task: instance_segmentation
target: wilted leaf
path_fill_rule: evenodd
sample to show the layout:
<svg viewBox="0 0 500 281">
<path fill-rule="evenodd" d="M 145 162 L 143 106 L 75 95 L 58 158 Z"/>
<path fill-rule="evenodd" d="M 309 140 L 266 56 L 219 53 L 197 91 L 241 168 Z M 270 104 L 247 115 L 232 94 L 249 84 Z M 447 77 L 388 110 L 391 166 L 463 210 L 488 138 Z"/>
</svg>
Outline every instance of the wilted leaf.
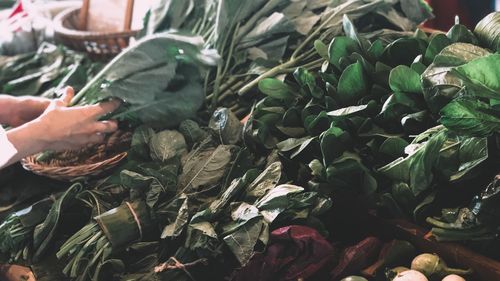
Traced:
<svg viewBox="0 0 500 281">
<path fill-rule="evenodd" d="M 233 157 L 234 146 L 226 145 L 220 145 L 216 148 L 205 148 L 201 147 L 192 151 L 187 157 L 187 159 L 183 167 L 183 173 L 179 176 L 178 193 L 188 193 L 198 191 L 202 188 L 209 188 L 220 183 L 221 180 L 229 168 Z"/>
</svg>

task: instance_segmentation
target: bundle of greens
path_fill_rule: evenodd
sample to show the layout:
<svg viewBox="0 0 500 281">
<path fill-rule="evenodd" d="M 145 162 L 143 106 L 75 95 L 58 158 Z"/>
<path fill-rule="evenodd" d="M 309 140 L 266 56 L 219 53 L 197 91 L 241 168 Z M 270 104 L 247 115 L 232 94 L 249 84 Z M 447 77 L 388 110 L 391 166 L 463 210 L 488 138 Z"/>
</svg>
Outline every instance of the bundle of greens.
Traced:
<svg viewBox="0 0 500 281">
<path fill-rule="evenodd" d="M 195 116 L 196 112 L 201 106 L 203 102 L 203 93 L 201 76 L 202 67 L 213 65 L 217 60 L 217 55 L 211 50 L 202 50 L 203 40 L 199 37 L 187 36 L 175 33 L 165 33 L 145 37 L 121 53 L 102 69 L 73 99 L 73 105 L 83 105 L 94 104 L 109 99 L 115 98 L 124 101 L 122 110 L 110 117 L 128 121 L 131 125 L 146 124 L 157 128 L 176 127 L 181 121 Z"/>
<path fill-rule="evenodd" d="M 23 260 L 28 260 L 31 256 L 29 252 L 31 251 L 31 246 L 30 244 L 35 226 L 43 222 L 50 208 L 54 202 L 55 197 L 50 197 L 37 202 L 31 206 L 11 214 L 4 220 L 0 226 L 1 243 L 0 244 L 0 252 L 5 256 L 1 258 L 6 262 L 17 262 Z"/>
<path fill-rule="evenodd" d="M 2 243 L 0 247 L 0 252 L 12 261 L 38 262 L 43 257 L 54 241 L 64 217 L 68 218 L 68 214 L 63 214 L 63 212 L 68 212 L 71 207 L 76 206 L 75 201 L 75 197 L 84 188 L 79 184 L 74 184 L 64 192 L 40 201 L 27 208 L 11 214 L 4 221 L 0 227 L 0 232 L 2 235 Z"/>
<path fill-rule="evenodd" d="M 145 32 L 149 34 L 170 28 L 186 30 L 204 37 L 208 46 L 217 50 L 222 58 L 216 69 L 207 75 L 205 83 L 205 91 L 213 109 L 220 105 L 230 108 L 240 117 L 248 111 L 253 99 L 241 98 L 256 87 L 260 80 L 293 72 L 294 68 L 301 66 L 307 69 L 318 69 L 321 65 L 322 60 L 314 51 L 314 41 L 318 39 L 328 41 L 333 37 L 341 33 L 342 25 L 341 19 L 344 14 L 348 14 L 353 20 L 359 20 L 365 23 L 366 31 L 373 31 L 383 28 L 391 28 L 402 31 L 411 31 L 421 22 L 431 16 L 429 7 L 421 1 L 349 0 L 292 1 L 288 0 L 257 1 L 213 0 L 179 0 L 175 1 L 158 1 L 157 5 L 150 11 Z"/>
</svg>

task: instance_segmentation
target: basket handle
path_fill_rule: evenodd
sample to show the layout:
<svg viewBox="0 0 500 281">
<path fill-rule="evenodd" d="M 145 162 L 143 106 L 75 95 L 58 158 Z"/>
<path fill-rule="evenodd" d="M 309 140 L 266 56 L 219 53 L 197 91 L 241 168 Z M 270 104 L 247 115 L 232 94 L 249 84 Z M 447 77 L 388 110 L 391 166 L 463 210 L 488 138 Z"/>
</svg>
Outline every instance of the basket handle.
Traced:
<svg viewBox="0 0 500 281">
<path fill-rule="evenodd" d="M 88 19 L 90 4 L 90 0 L 83 0 L 82 8 L 80 9 L 79 22 L 79 26 L 80 30 L 85 30 L 87 29 Z M 134 0 L 127 0 L 127 4 L 125 13 L 124 30 L 125 31 L 130 31 L 132 23 L 134 7 Z"/>
</svg>

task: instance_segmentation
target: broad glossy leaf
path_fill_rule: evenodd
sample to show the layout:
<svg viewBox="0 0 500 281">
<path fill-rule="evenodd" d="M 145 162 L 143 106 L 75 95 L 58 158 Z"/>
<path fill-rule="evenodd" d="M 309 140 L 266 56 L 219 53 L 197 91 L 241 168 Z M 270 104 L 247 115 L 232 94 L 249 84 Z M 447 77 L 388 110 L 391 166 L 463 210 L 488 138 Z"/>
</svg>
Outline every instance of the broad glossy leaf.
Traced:
<svg viewBox="0 0 500 281">
<path fill-rule="evenodd" d="M 287 184 L 283 184 L 285 185 L 280 185 L 272 189 L 264 196 L 257 201 L 255 205 L 263 216 L 266 222 L 270 224 L 289 206 L 290 201 L 289 196 L 294 194 L 303 192 L 304 188 L 298 186 Z"/>
<path fill-rule="evenodd" d="M 469 90 L 473 90 L 475 95 L 480 97 L 496 99 L 500 98 L 500 73 L 498 70 L 498 65 L 500 65 L 500 54 L 492 54 L 487 56 L 475 59 L 468 63 L 453 69 L 453 72 L 458 74 L 460 78 L 464 79 L 464 86 L 469 88 Z"/>
<path fill-rule="evenodd" d="M 332 41 L 329 46 L 328 50 L 329 54 L 329 62 L 333 65 L 340 69 L 341 69 L 339 62 L 340 59 L 354 52 L 360 52 L 360 48 L 356 41 L 348 37 L 344 36 L 336 36 Z"/>
<path fill-rule="evenodd" d="M 384 51 L 384 47 L 382 41 L 378 39 L 373 42 L 368 50 L 368 53 L 372 60 L 373 61 L 378 61 L 379 59 L 382 55 Z"/>
<path fill-rule="evenodd" d="M 394 66 L 401 65 L 410 65 L 417 56 L 421 54 L 425 51 L 427 47 L 427 43 L 423 40 L 416 38 L 401 38 L 396 40 L 387 46 L 384 51 L 383 58 L 383 62 L 390 65 Z"/>
<path fill-rule="evenodd" d="M 451 102 L 440 111 L 441 118 L 440 121 L 443 125 L 452 131 L 465 135 L 482 137 L 490 135 L 500 130 L 500 116 L 498 111 L 493 109 L 487 104 L 475 99 L 467 99 L 463 98 L 461 99 L 457 99 Z"/>
<path fill-rule="evenodd" d="M 389 138 L 384 141 L 380 146 L 379 148 L 379 152 L 385 155 L 387 155 L 394 159 L 404 156 L 405 149 L 409 144 L 406 140 L 396 137 L 392 137 L 394 138 Z"/>
<path fill-rule="evenodd" d="M 340 78 L 338 88 L 338 93 L 337 97 L 340 102 L 345 105 L 350 105 L 356 102 L 367 93 L 368 87 L 368 83 L 367 78 L 364 72 L 362 64 L 360 62 L 356 62 L 345 69 Z"/>
<path fill-rule="evenodd" d="M 437 33 L 432 36 L 429 44 L 425 52 L 424 61 L 425 63 L 430 64 L 439 53 L 446 47 L 452 44 L 452 42 L 445 34 L 439 33 Z"/>
<path fill-rule="evenodd" d="M 441 150 L 439 162 L 437 168 L 442 176 L 447 178 L 451 181 L 456 181 L 464 178 L 474 169 L 488 158 L 488 145 L 487 138 L 466 137 L 454 135 L 450 133 L 443 149 Z"/>
<path fill-rule="evenodd" d="M 400 65 L 393 69 L 390 74 L 389 79 L 390 88 L 395 92 L 422 93 L 422 91 L 420 79 L 420 75 L 409 67 L 404 65 Z"/>
<path fill-rule="evenodd" d="M 348 134 L 343 130 L 339 128 L 335 127 L 331 127 L 331 128 L 321 134 L 320 139 L 320 144 L 323 157 L 323 163 L 325 167 L 330 165 L 336 158 L 342 155 L 345 151 L 347 146 L 344 142 Z"/>
<path fill-rule="evenodd" d="M 255 219 L 248 222 L 229 235 L 225 236 L 223 239 L 226 244 L 233 253 L 239 262 L 242 266 L 246 265 L 254 253 L 254 248 L 259 240 L 261 233 L 264 229 L 265 222 L 262 221 L 262 219 Z"/>
<path fill-rule="evenodd" d="M 150 127 L 144 126 L 139 126 L 134 132 L 131 143 L 131 147 L 129 151 L 129 157 L 136 158 L 145 159 L 149 159 L 149 142 L 154 132 Z"/>
<path fill-rule="evenodd" d="M 202 51 L 203 40 L 199 37 L 192 37 L 171 33 L 164 33 L 147 37 L 139 41 L 116 57 L 78 93 L 73 100 L 73 104 L 83 105 L 94 104 L 107 99 L 114 98 L 120 99 L 126 103 L 121 112 L 110 118 L 121 118 L 136 122 L 147 123 L 162 128 L 176 126 L 185 119 L 193 117 L 202 104 L 204 97 L 200 69 L 199 65 L 213 65 L 216 61 L 214 54 L 207 51 Z M 136 95 L 139 90 L 142 95 Z"/>
<path fill-rule="evenodd" d="M 345 153 L 343 156 L 337 159 L 328 167 L 326 171 L 328 182 L 337 188 L 341 188 L 349 192 L 356 194 L 361 193 L 367 195 L 371 194 L 377 190 L 377 182 L 368 169 L 361 163 L 361 159 L 356 155 L 353 155 L 349 153 Z"/>
<path fill-rule="evenodd" d="M 259 83 L 259 90 L 266 95 L 273 98 L 285 100 L 289 100 L 293 98 L 294 98 L 294 96 L 293 89 L 289 86 L 280 80 L 273 78 L 268 78 L 261 80 Z"/>
<path fill-rule="evenodd" d="M 469 43 L 473 44 L 478 45 L 478 41 L 474 34 L 465 26 L 461 24 L 455 24 L 448 32 L 446 35 L 451 41 L 455 43 L 460 42 L 465 43 Z"/>
</svg>

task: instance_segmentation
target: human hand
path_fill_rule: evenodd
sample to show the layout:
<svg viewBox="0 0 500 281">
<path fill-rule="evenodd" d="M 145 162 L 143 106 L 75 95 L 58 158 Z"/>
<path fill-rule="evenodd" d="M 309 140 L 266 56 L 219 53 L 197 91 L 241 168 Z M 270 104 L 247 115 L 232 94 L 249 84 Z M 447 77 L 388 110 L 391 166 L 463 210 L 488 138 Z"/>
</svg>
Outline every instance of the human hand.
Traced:
<svg viewBox="0 0 500 281">
<path fill-rule="evenodd" d="M 5 96 L 1 96 L 2 104 L 2 110 L 3 116 L 2 121 L 9 125 L 13 127 L 17 127 L 22 125 L 35 119 L 41 115 L 49 105 L 51 101 L 45 98 L 27 96 L 19 97 Z"/>
<path fill-rule="evenodd" d="M 42 150 L 50 150 L 57 151 L 77 149 L 81 148 L 87 145 L 103 142 L 106 133 L 110 133 L 117 130 L 117 123 L 114 121 L 97 121 L 100 117 L 114 111 L 120 106 L 120 102 L 116 100 L 95 105 L 68 107 L 74 95 L 74 90 L 70 87 L 68 87 L 63 97 L 57 100 L 52 101 L 46 109 L 38 118 L 33 121 L 35 132 L 44 132 L 38 134 L 38 141 L 42 147 Z"/>
<path fill-rule="evenodd" d="M 17 265 L 0 265 L 0 280 L 13 281 L 25 280 L 26 281 L 36 281 L 34 274 L 33 274 L 29 268 Z"/>
</svg>

